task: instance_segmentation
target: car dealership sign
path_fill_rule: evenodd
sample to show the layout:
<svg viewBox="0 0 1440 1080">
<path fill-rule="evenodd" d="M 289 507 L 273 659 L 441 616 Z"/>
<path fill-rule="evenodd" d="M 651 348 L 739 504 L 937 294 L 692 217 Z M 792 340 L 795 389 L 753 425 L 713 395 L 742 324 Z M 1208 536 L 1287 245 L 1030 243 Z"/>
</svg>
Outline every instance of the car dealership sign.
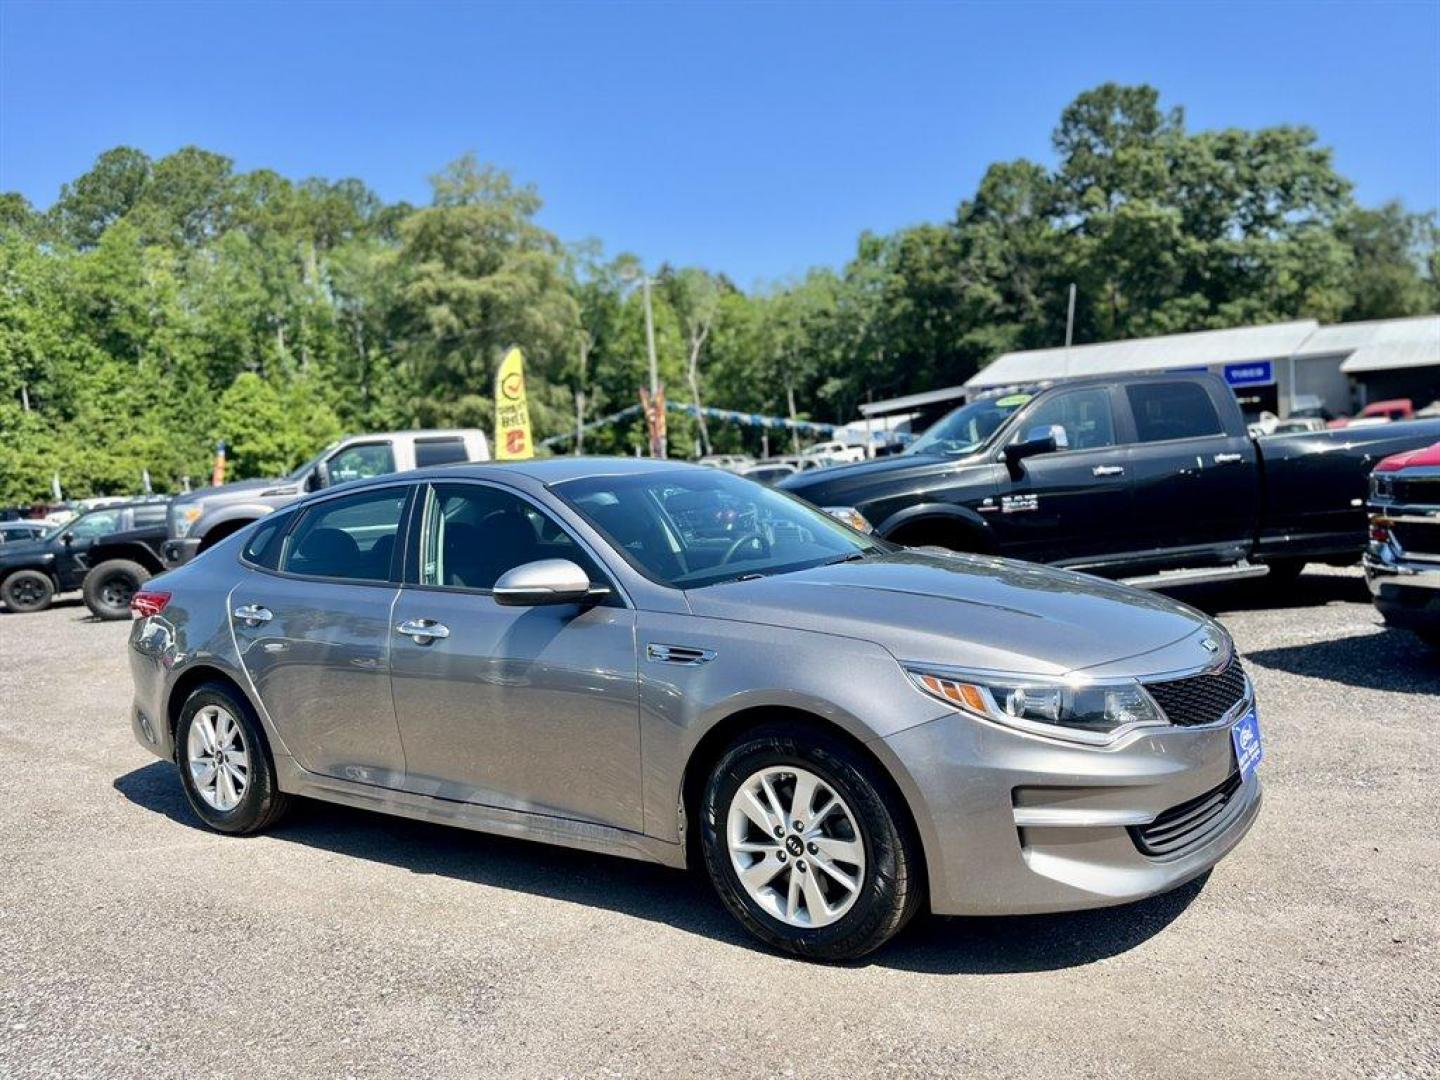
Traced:
<svg viewBox="0 0 1440 1080">
<path fill-rule="evenodd" d="M 1233 387 L 1268 385 L 1274 382 L 1273 367 L 1271 361 L 1260 361 L 1225 365 L 1223 372 L 1226 382 Z"/>
</svg>

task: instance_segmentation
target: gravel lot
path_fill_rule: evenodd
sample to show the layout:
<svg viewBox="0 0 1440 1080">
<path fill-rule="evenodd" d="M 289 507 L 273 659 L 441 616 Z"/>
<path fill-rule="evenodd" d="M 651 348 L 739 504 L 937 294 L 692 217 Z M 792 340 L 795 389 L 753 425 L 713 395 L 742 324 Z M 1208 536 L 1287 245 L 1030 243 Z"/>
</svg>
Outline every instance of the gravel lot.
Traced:
<svg viewBox="0 0 1440 1080">
<path fill-rule="evenodd" d="M 921 918 L 886 950 L 854 966 L 825 969 L 752 949 L 698 876 L 309 803 L 272 835 L 237 841 L 205 832 L 186 807 L 175 772 L 133 744 L 126 720 L 125 624 L 97 624 L 73 601 L 38 616 L 0 615 L 0 1077 L 72 1076 L 834 1076 L 1209 1077 L 1440 1076 L 1440 825 L 1440 665 L 1406 635 L 1381 630 L 1355 571 L 1312 571 L 1281 607 L 1272 607 L 1253 584 L 1184 597 L 1217 613 L 1235 634 L 1257 685 L 1266 742 L 1267 805 L 1249 839 L 1205 880 L 1144 904 L 1083 915 L 993 920 Z"/>
</svg>

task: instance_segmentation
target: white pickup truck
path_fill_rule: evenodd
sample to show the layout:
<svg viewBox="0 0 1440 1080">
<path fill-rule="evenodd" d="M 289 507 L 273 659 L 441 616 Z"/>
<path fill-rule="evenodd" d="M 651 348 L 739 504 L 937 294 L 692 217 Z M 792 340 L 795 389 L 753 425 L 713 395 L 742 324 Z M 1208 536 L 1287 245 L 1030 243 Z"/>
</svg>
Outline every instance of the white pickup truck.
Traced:
<svg viewBox="0 0 1440 1080">
<path fill-rule="evenodd" d="M 486 435 L 477 428 L 396 432 L 351 436 L 333 443 L 284 478 L 249 480 L 198 489 L 172 500 L 167 521 L 168 535 L 161 551 L 167 568 L 177 567 L 244 526 L 312 492 L 335 484 L 432 465 L 491 459 Z"/>
</svg>

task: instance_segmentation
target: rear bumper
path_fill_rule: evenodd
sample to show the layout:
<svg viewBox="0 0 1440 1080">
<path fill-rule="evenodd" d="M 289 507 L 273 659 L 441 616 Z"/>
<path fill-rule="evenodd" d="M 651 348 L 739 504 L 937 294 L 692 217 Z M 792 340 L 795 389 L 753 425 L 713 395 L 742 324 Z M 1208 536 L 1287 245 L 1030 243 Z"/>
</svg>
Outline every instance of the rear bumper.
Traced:
<svg viewBox="0 0 1440 1080">
<path fill-rule="evenodd" d="M 1235 787 L 1236 761 L 1228 722 L 1202 728 L 1167 728 L 1139 734 L 1110 749 L 1074 746 L 1003 729 L 957 713 L 884 739 L 902 763 L 919 793 L 910 803 L 923 808 L 920 825 L 928 867 L 932 910 L 947 915 L 1024 914 L 1086 909 L 1127 903 L 1169 891 L 1206 872 L 1239 843 L 1258 816 L 1262 798 L 1258 775 Z M 1167 823 L 1224 790 L 1225 805 L 1184 843 L 1169 846 L 1163 855 L 1145 854 L 1139 833 L 1147 826 L 1166 833 Z"/>
<path fill-rule="evenodd" d="M 185 538 L 176 540 L 167 540 L 162 544 L 161 553 L 162 560 L 167 569 L 174 569 L 190 561 L 197 554 L 200 544 L 200 540 L 196 538 Z"/>
</svg>

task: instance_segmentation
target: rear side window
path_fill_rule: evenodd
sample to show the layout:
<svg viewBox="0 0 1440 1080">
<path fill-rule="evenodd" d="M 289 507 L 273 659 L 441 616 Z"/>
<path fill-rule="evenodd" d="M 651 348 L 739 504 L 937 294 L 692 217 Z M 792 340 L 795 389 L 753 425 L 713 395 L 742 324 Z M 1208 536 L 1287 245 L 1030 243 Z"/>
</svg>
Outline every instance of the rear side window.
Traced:
<svg viewBox="0 0 1440 1080">
<path fill-rule="evenodd" d="M 386 581 L 391 579 L 392 562 L 399 536 L 408 487 L 391 487 L 376 491 L 368 491 L 326 501 L 308 511 L 285 546 L 283 568 L 286 572 L 299 575 L 362 581 Z"/>
<path fill-rule="evenodd" d="M 466 461 L 468 457 L 463 436 L 417 440 L 415 444 L 415 457 L 417 467 L 421 467 Z"/>
<path fill-rule="evenodd" d="M 244 560 L 262 568 L 278 569 L 285 531 L 293 518 L 287 514 L 279 517 L 273 516 L 267 519 L 252 535 L 242 552 Z"/>
<path fill-rule="evenodd" d="M 1136 427 L 1138 442 L 1149 442 L 1220 435 L 1224 432 L 1219 416 L 1207 392 L 1200 384 L 1189 382 L 1132 384 L 1126 388 Z"/>
</svg>

